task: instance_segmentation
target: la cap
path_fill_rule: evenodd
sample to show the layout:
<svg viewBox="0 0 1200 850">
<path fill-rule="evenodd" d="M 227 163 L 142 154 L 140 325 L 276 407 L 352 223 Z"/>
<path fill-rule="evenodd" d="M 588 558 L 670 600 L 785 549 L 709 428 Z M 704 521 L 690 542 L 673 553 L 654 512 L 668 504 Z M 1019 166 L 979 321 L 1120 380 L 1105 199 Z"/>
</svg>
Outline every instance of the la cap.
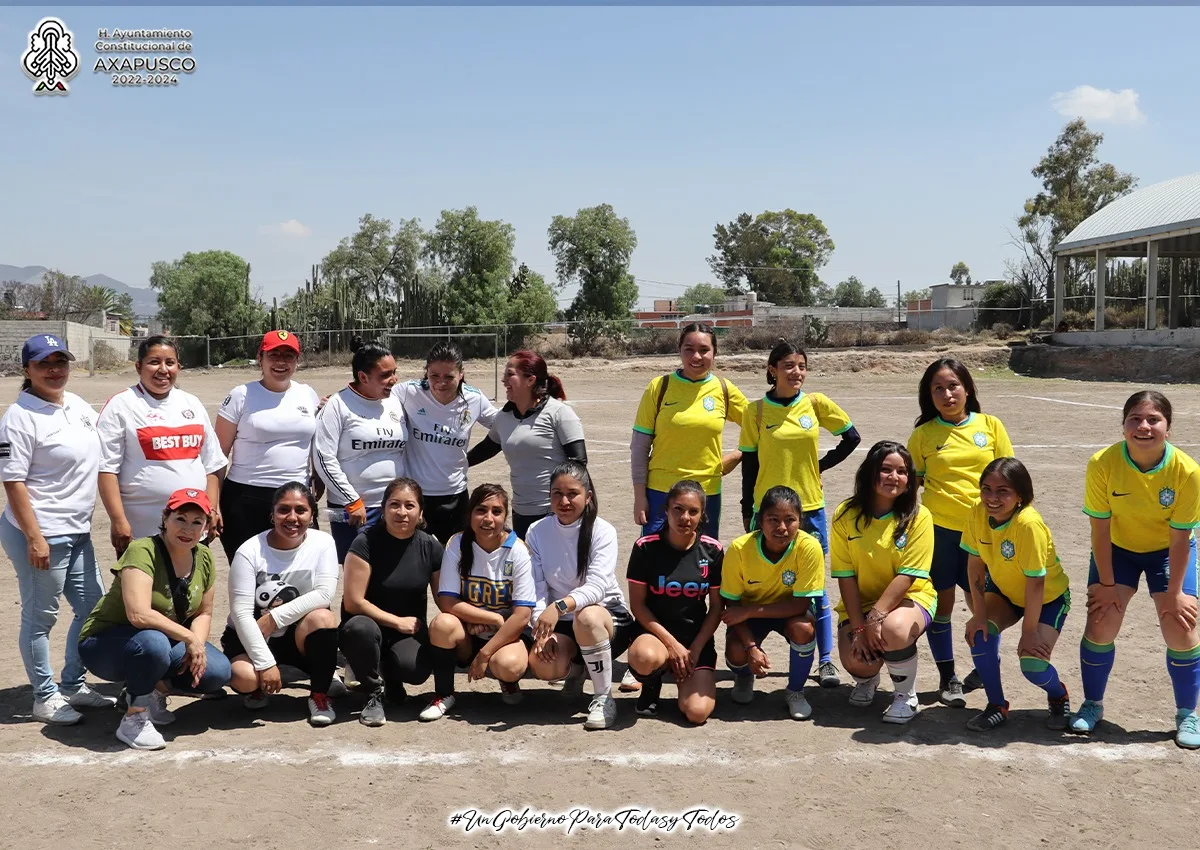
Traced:
<svg viewBox="0 0 1200 850">
<path fill-rule="evenodd" d="M 49 334 L 39 334 L 29 338 L 23 345 L 21 354 L 22 360 L 22 366 L 26 366 L 31 362 L 37 362 L 45 359 L 55 353 L 65 354 L 68 359 L 72 361 L 76 359 L 59 336 Z"/>
</svg>

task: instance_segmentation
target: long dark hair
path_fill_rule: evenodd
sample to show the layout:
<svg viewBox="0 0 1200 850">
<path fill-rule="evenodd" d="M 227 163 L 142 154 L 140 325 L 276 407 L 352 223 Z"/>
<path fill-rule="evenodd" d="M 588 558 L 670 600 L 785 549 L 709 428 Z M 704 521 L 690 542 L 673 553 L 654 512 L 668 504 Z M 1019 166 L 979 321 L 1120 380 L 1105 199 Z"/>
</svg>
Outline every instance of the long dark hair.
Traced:
<svg viewBox="0 0 1200 850">
<path fill-rule="evenodd" d="M 171 348 L 175 353 L 176 358 L 178 359 L 178 349 L 175 341 L 171 338 L 167 336 L 159 334 L 148 337 L 139 344 L 137 355 L 137 363 L 140 364 L 146 357 L 151 349 L 155 347 L 162 346 Z"/>
<path fill-rule="evenodd" d="M 985 479 L 992 474 L 997 474 L 1007 482 L 1017 493 L 1020 500 L 1017 510 L 1034 502 L 1034 489 L 1031 475 L 1023 462 L 1014 457 L 1000 457 L 995 459 L 986 466 L 981 475 L 979 481 L 981 489 Z"/>
<path fill-rule="evenodd" d="M 1155 390 L 1144 390 L 1135 393 L 1128 398 L 1123 407 L 1122 421 L 1127 417 L 1134 408 L 1143 403 L 1150 403 L 1162 414 L 1169 429 L 1172 422 L 1172 405 L 1165 395 Z"/>
<path fill-rule="evenodd" d="M 564 386 L 558 377 L 549 373 L 547 364 L 541 354 L 528 350 L 520 350 L 509 356 L 508 360 L 524 377 L 534 377 L 533 394 L 536 401 L 548 396 L 563 401 L 567 399 Z"/>
<path fill-rule="evenodd" d="M 358 376 L 360 372 L 369 374 L 379 360 L 384 357 L 391 356 L 391 352 L 379 344 L 372 342 L 364 342 L 361 337 L 355 336 L 351 343 L 352 359 L 352 383 L 358 383 Z"/>
<path fill-rule="evenodd" d="M 768 366 L 766 377 L 768 385 L 775 387 L 778 379 L 771 372 L 771 367 L 777 367 L 781 360 L 792 355 L 798 354 L 804 358 L 807 367 L 808 357 L 806 351 L 801 347 L 785 340 L 781 339 L 770 352 L 768 359 Z"/>
<path fill-rule="evenodd" d="M 560 476 L 569 476 L 581 484 L 585 489 L 588 499 L 583 511 L 577 545 L 577 580 L 582 583 L 586 578 L 595 522 L 599 513 L 598 497 L 586 466 L 574 460 L 567 460 L 555 466 L 550 477 L 551 487 Z"/>
<path fill-rule="evenodd" d="M 273 528 L 274 520 L 274 512 L 279 503 L 288 495 L 292 493 L 299 493 L 305 498 L 310 509 L 310 526 L 318 511 L 318 502 L 311 489 L 301 481 L 291 481 L 277 488 L 272 494 L 271 507 L 271 522 Z"/>
<path fill-rule="evenodd" d="M 915 422 L 915 427 L 935 419 L 940 415 L 932 396 L 932 384 L 935 375 L 944 368 L 951 369 L 962 384 L 967 394 L 966 411 L 976 413 L 981 411 L 981 406 L 978 400 L 975 383 L 966 365 L 954 358 L 941 358 L 930 364 L 925 371 L 920 381 L 918 397 L 920 413 Z"/>
<path fill-rule="evenodd" d="M 708 525 L 707 504 L 707 495 L 702 487 L 697 481 L 690 479 L 685 479 L 675 483 L 668 492 L 664 503 L 666 515 L 663 527 L 664 531 L 669 531 L 669 511 L 670 505 L 685 493 L 693 493 L 700 499 L 701 513 L 697 531 L 697 540 L 703 532 L 703 528 Z"/>
<path fill-rule="evenodd" d="M 453 362 L 461 374 L 455 391 L 461 395 L 465 379 L 463 375 L 463 356 L 458 346 L 451 342 L 443 340 L 437 342 L 432 346 L 427 355 L 424 383 L 426 389 L 428 389 L 428 367 L 435 362 Z"/>
<path fill-rule="evenodd" d="M 885 440 L 873 445 L 855 475 L 853 494 L 844 504 L 836 519 L 852 509 L 858 512 L 854 526 L 859 530 L 868 526 L 874 518 L 873 513 L 876 486 L 884 459 L 893 453 L 899 455 L 904 462 L 908 476 L 908 487 L 893 503 L 892 512 L 896 519 L 894 539 L 899 540 L 918 511 L 917 490 L 917 478 L 912 458 L 905 446 L 895 441 Z"/>
<path fill-rule="evenodd" d="M 399 477 L 390 482 L 385 489 L 380 503 L 383 507 L 399 489 L 409 489 L 414 495 L 422 516 L 418 528 L 424 529 L 427 525 L 424 517 L 425 505 L 423 491 L 420 485 L 415 479 L 408 477 Z M 386 527 L 386 523 L 381 514 L 380 522 Z"/>
<path fill-rule="evenodd" d="M 506 489 L 499 484 L 486 483 L 478 485 L 472 492 L 468 504 L 468 517 L 472 516 L 475 509 L 490 497 L 498 496 L 505 506 L 506 520 L 509 508 L 509 498 Z M 467 525 L 461 534 L 460 541 L 459 574 L 463 579 L 470 576 L 473 563 L 473 545 L 475 541 L 475 534 L 473 528 L 468 519 Z"/>
</svg>

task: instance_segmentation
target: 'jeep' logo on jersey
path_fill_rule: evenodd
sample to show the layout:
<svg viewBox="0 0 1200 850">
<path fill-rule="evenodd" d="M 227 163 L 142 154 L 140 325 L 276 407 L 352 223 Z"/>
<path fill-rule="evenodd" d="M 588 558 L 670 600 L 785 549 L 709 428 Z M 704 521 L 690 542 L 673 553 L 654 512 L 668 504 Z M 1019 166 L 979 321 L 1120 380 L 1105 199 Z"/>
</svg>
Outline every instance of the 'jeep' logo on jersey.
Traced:
<svg viewBox="0 0 1200 850">
<path fill-rule="evenodd" d="M 668 581 L 660 575 L 657 584 L 648 586 L 649 591 L 654 595 L 670 597 L 700 598 L 708 594 L 709 586 L 708 581 L 700 582 L 689 582 L 683 583 L 676 581 Z"/>
<path fill-rule="evenodd" d="M 1159 502 L 1162 507 L 1170 507 L 1175 502 L 1175 492 L 1172 488 L 1164 487 L 1159 491 Z"/>
<path fill-rule="evenodd" d="M 715 399 L 711 396 L 707 396 L 703 401 L 703 406 L 705 410 L 711 412 L 715 410 Z"/>
<path fill-rule="evenodd" d="M 1007 560 L 1011 560 L 1015 555 L 1015 546 L 1011 540 L 1007 539 L 1001 542 L 1000 549 L 1001 555 Z"/>
<path fill-rule="evenodd" d="M 805 430 L 810 430 L 814 424 L 812 419 L 809 415 L 805 414 L 800 417 L 799 422 L 800 426 Z"/>
<path fill-rule="evenodd" d="M 986 447 L 988 443 L 988 438 L 983 432 L 976 432 L 973 436 L 973 443 L 980 448 Z"/>
</svg>

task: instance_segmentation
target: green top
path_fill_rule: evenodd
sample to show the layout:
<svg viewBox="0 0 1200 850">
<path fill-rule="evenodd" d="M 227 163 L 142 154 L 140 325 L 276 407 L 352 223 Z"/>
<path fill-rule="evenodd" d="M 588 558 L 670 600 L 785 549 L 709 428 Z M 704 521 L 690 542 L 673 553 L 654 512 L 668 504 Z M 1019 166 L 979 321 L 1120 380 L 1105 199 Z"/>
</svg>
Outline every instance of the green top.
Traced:
<svg viewBox="0 0 1200 850">
<path fill-rule="evenodd" d="M 156 536 L 134 540 L 112 570 L 115 576 L 112 584 L 90 614 L 80 633 L 80 640 L 100 633 L 110 627 L 129 624 L 121 589 L 122 571 L 127 568 L 135 569 L 152 576 L 151 609 L 178 623 L 169 582 L 175 571 L 163 547 L 156 545 Z M 188 609 L 185 623 L 195 616 L 207 591 L 215 582 L 215 569 L 212 553 L 206 545 L 198 544 L 194 551 L 194 565 L 188 588 Z"/>
</svg>

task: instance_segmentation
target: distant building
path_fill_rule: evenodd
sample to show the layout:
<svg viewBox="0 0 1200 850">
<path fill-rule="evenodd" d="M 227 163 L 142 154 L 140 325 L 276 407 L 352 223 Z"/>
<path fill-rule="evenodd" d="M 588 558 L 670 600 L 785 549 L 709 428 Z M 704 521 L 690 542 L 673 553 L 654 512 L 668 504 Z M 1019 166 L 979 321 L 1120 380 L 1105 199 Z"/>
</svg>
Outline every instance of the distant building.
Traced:
<svg viewBox="0 0 1200 850">
<path fill-rule="evenodd" d="M 906 306 L 907 318 L 907 327 L 911 329 L 932 330 L 942 327 L 949 327 L 965 330 L 974 328 L 983 291 L 988 284 L 1005 282 L 1001 280 L 984 280 L 968 284 L 940 283 L 930 286 L 931 298 L 917 301 L 909 301 Z"/>
</svg>

